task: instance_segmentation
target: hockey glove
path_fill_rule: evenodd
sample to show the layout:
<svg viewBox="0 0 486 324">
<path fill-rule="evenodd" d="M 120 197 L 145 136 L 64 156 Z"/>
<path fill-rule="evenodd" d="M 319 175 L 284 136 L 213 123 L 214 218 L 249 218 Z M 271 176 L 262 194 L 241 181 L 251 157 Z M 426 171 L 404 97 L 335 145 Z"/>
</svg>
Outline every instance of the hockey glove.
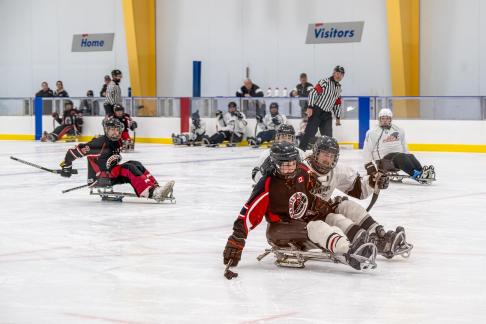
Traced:
<svg viewBox="0 0 486 324">
<path fill-rule="evenodd" d="M 237 266 L 239 262 L 241 259 L 242 251 L 245 245 L 245 239 L 236 237 L 234 234 L 229 237 L 223 253 L 224 261 L 225 266 L 231 259 L 232 261 L 232 266 Z"/>
<path fill-rule="evenodd" d="M 130 130 L 134 131 L 138 126 L 136 122 L 134 121 L 132 121 L 130 126 Z"/>
<path fill-rule="evenodd" d="M 61 173 L 59 174 L 63 177 L 67 177 L 67 178 L 71 177 L 72 173 L 72 165 L 67 165 L 63 160 L 60 164 L 61 168 Z"/>
<path fill-rule="evenodd" d="M 374 177 L 375 175 L 378 171 L 373 163 L 374 162 L 370 162 L 366 164 L 365 163 L 365 168 L 367 173 L 370 177 Z"/>
<path fill-rule="evenodd" d="M 272 119 L 272 123 L 277 126 L 281 124 L 281 123 L 278 117 L 273 117 Z"/>
<path fill-rule="evenodd" d="M 262 164 L 260 167 L 260 171 L 264 177 L 267 176 L 269 176 L 274 173 L 275 169 L 275 165 L 269 157 L 262 163 Z"/>
<path fill-rule="evenodd" d="M 238 111 L 236 114 L 236 115 L 239 120 L 243 119 L 243 117 L 242 113 Z"/>
<path fill-rule="evenodd" d="M 375 184 L 377 184 L 379 189 L 387 189 L 389 185 L 389 178 L 387 175 L 380 172 L 377 172 L 374 176 L 370 176 L 369 178 L 369 182 L 370 186 L 374 188 L 375 186 Z"/>
<path fill-rule="evenodd" d="M 219 109 L 216 113 L 216 117 L 219 119 L 223 119 L 223 112 L 220 110 Z"/>
<path fill-rule="evenodd" d="M 50 115 L 54 118 L 57 119 L 59 116 L 57 112 L 54 112 Z"/>
</svg>

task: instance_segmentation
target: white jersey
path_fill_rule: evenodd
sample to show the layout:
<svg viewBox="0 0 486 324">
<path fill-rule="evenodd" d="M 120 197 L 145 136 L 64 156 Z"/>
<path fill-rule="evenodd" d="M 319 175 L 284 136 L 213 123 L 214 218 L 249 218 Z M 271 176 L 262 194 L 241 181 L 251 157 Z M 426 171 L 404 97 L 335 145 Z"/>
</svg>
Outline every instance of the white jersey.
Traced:
<svg viewBox="0 0 486 324">
<path fill-rule="evenodd" d="M 196 128 L 192 122 L 190 126 L 189 140 L 196 140 L 198 136 L 204 135 L 206 132 L 206 125 L 204 121 L 202 120 L 200 120 L 199 125 L 200 126 Z"/>
<path fill-rule="evenodd" d="M 257 162 L 257 163 L 253 169 L 252 173 L 252 177 L 255 183 L 258 183 L 262 176 L 260 169 L 264 162 L 269 158 L 271 149 L 270 148 L 265 150 L 261 153 L 261 154 Z M 298 148 L 297 149 L 299 153 L 300 159 L 303 162 L 305 160 L 306 154 L 305 152 Z"/>
<path fill-rule="evenodd" d="M 404 131 L 397 126 L 392 124 L 391 128 L 389 129 L 378 127 L 372 130 L 368 130 L 364 143 L 363 152 L 364 163 L 366 164 L 370 162 L 382 159 L 389 153 L 407 153 L 408 151 Z"/>
<path fill-rule="evenodd" d="M 348 166 L 340 165 L 339 164 L 328 173 L 323 175 L 316 171 L 306 159 L 305 163 L 308 168 L 317 175 L 318 180 L 321 184 L 320 188 L 314 189 L 312 193 L 318 197 L 326 201 L 330 199 L 335 189 L 337 189 L 346 194 L 359 199 L 365 199 L 373 193 L 374 189 L 369 184 L 369 176 L 361 177 L 356 170 Z"/>
<path fill-rule="evenodd" d="M 235 133 L 239 136 L 241 136 L 246 133 L 246 128 L 247 124 L 246 117 L 244 113 L 240 112 L 243 117 L 242 119 L 238 119 L 236 113 L 232 114 L 228 112 L 226 112 L 223 118 L 219 118 L 218 121 L 218 125 L 217 130 L 220 131 L 229 131 L 233 133 Z"/>
<path fill-rule="evenodd" d="M 287 119 L 285 115 L 279 114 L 273 116 L 270 114 L 266 114 L 263 120 L 263 123 L 265 127 L 265 130 L 276 130 L 281 124 L 285 124 L 287 123 Z M 275 117 L 280 122 L 277 124 L 275 124 L 273 120 Z"/>
</svg>

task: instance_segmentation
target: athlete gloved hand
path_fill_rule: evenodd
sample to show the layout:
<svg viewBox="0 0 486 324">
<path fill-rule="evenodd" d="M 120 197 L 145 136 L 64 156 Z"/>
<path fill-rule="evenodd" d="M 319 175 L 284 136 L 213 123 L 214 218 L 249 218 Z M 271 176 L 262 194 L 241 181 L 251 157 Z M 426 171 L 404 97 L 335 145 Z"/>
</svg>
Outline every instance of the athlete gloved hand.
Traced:
<svg viewBox="0 0 486 324">
<path fill-rule="evenodd" d="M 242 251 L 245 245 L 245 239 L 236 237 L 233 233 L 228 239 L 228 240 L 223 253 L 224 260 L 224 264 L 227 265 L 230 260 L 232 260 L 232 266 L 237 266 L 237 265 L 241 259 Z"/>
<path fill-rule="evenodd" d="M 72 164 L 68 165 L 63 161 L 60 163 L 61 169 L 60 175 L 63 177 L 67 177 L 67 178 L 71 177 L 72 173 Z"/>
<path fill-rule="evenodd" d="M 268 176 L 272 174 L 275 170 L 275 166 L 273 162 L 272 162 L 270 158 L 267 158 L 262 164 L 260 167 L 260 171 L 263 177 L 264 176 Z"/>
<path fill-rule="evenodd" d="M 365 164 L 365 168 L 367 172 L 367 176 L 368 175 L 373 178 L 378 171 L 373 162 L 368 162 L 370 163 Z"/>
<path fill-rule="evenodd" d="M 386 174 L 379 172 L 377 172 L 374 176 L 370 176 L 369 179 L 369 183 L 371 187 L 375 187 L 375 184 L 377 184 L 379 189 L 387 189 L 389 185 L 389 178 Z"/>
<path fill-rule="evenodd" d="M 134 131 L 138 126 L 136 122 L 137 121 L 132 121 L 130 125 L 130 130 Z"/>
<path fill-rule="evenodd" d="M 281 123 L 279 118 L 277 117 L 273 117 L 272 119 L 272 123 L 275 125 L 280 125 Z"/>
</svg>

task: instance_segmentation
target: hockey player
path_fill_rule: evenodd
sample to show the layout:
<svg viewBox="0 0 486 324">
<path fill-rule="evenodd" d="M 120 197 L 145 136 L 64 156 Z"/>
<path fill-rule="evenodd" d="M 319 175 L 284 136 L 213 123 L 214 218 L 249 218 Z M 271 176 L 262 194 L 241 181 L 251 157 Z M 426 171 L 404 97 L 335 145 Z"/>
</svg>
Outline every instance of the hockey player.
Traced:
<svg viewBox="0 0 486 324">
<path fill-rule="evenodd" d="M 62 117 L 62 119 L 57 112 L 53 112 L 52 116 L 56 122 L 61 125 L 57 127 L 50 133 L 45 132 L 40 140 L 44 142 L 46 141 L 55 142 L 61 139 L 65 134 L 76 136 L 80 134 L 83 123 L 82 113 L 75 109 L 71 100 L 66 100 Z"/>
<path fill-rule="evenodd" d="M 375 185 L 381 189 L 387 189 L 389 181 L 388 177 L 376 170 L 368 170 L 368 175 L 361 177 L 357 171 L 350 167 L 338 164 L 340 148 L 337 142 L 333 137 L 323 136 L 318 138 L 313 147 L 312 154 L 307 157 L 305 163 L 316 176 L 321 186 L 313 189 L 312 193 L 332 206 L 324 220 L 329 225 L 338 227 L 349 237 L 353 237 L 357 228 L 353 225 L 358 225 L 360 229 L 364 229 L 370 234 L 370 238 L 377 247 L 380 254 L 390 258 L 407 250 L 408 245 L 405 241 L 405 235 L 403 227 L 397 227 L 396 231 L 385 232 L 383 226 L 379 225 L 363 207 L 355 202 L 347 199 L 347 197 L 338 197 L 332 200 L 331 196 L 336 189 L 352 197 L 359 199 L 365 199 L 373 193 Z"/>
<path fill-rule="evenodd" d="M 279 113 L 279 107 L 277 102 L 271 102 L 269 109 L 269 113 L 266 114 L 262 122 L 263 126 L 263 130 L 256 134 L 256 138 L 249 138 L 248 141 L 251 146 L 256 147 L 265 142 L 268 142 L 274 140 L 277 128 L 281 125 L 287 123 L 287 119 L 285 115 Z"/>
<path fill-rule="evenodd" d="M 229 141 L 229 146 L 234 146 L 234 143 L 238 143 L 242 140 L 246 130 L 247 123 L 245 115 L 241 112 L 237 110 L 237 106 L 235 102 L 230 102 L 228 105 L 228 112 L 224 113 L 224 117 L 222 111 L 218 111 L 216 115 L 218 120 L 217 132 L 210 137 L 203 139 L 204 143 L 209 146 L 216 146 L 226 140 Z"/>
<path fill-rule="evenodd" d="M 256 165 L 252 170 L 252 178 L 255 183 L 258 183 L 262 176 L 262 169 L 265 169 L 271 163 L 270 154 L 271 151 L 270 148 L 265 150 L 261 153 Z M 295 144 L 295 130 L 293 126 L 289 124 L 282 124 L 277 129 L 275 137 L 275 143 L 281 142 L 285 142 Z M 305 155 L 303 151 L 298 148 L 295 148 L 298 150 L 301 161 L 304 161 Z"/>
<path fill-rule="evenodd" d="M 379 126 L 376 128 L 367 132 L 363 149 L 365 168 L 373 168 L 373 161 L 377 164 L 379 168 L 388 171 L 393 171 L 402 170 L 406 173 L 413 179 L 420 183 L 427 183 L 435 180 L 435 171 L 433 166 L 422 166 L 415 156 L 408 152 L 407 144 L 405 138 L 405 132 L 400 128 L 391 122 L 393 115 L 391 110 L 387 108 L 382 108 L 378 114 Z"/>
<path fill-rule="evenodd" d="M 114 104 L 113 107 L 114 114 L 113 116 L 123 124 L 124 128 L 121 135 L 122 145 L 123 143 L 122 150 L 129 150 L 133 149 L 134 144 L 131 137 L 130 138 L 129 130 L 134 131 L 138 126 L 136 122 L 132 120 L 131 116 L 127 113 L 125 113 L 123 105 L 118 104 Z"/>
<path fill-rule="evenodd" d="M 367 242 L 367 235 L 365 231 L 357 231 L 352 244 L 338 227 L 330 226 L 320 219 L 323 215 L 313 207 L 319 205 L 319 198 L 310 193 L 318 184 L 307 167 L 300 162 L 299 153 L 293 144 L 285 142 L 275 142 L 271 148 L 272 168 L 268 169 L 267 176 L 261 179 L 255 187 L 248 201 L 242 208 L 239 215 L 234 223 L 233 232 L 229 237 L 223 253 L 225 265 L 231 262 L 231 266 L 236 266 L 240 260 L 241 256 L 249 231 L 254 229 L 265 217 L 268 223 L 267 230 L 267 240 L 273 244 L 285 247 L 289 242 L 296 243 L 310 241 L 331 252 L 342 262 L 348 264 L 356 269 L 361 270 L 361 262 L 356 259 L 356 254 L 361 253 L 361 257 L 369 257 L 372 253 L 366 249 L 362 249 L 357 253 L 359 247 Z"/>
<path fill-rule="evenodd" d="M 201 145 L 203 139 L 207 139 L 210 137 L 206 135 L 206 125 L 204 121 L 200 119 L 199 111 L 197 111 L 191 115 L 191 119 L 192 119 L 190 127 L 190 133 L 183 133 L 179 135 L 172 134 L 172 140 L 174 145 Z"/>
<path fill-rule="evenodd" d="M 175 181 L 168 181 L 164 186 L 160 186 L 156 180 L 140 162 L 136 161 L 129 161 L 120 164 L 121 159 L 120 150 L 122 146 L 121 136 L 124 126 L 120 121 L 113 117 L 109 117 L 104 123 L 104 130 L 105 134 L 94 139 L 87 143 L 80 144 L 75 147 L 68 150 L 64 159 L 61 163 L 61 176 L 66 177 L 70 177 L 72 172 L 72 162 L 77 159 L 86 156 L 88 160 L 88 183 L 98 187 L 109 186 L 126 183 L 130 183 L 138 197 L 150 198 L 159 202 L 165 200 L 172 192 Z"/>
</svg>

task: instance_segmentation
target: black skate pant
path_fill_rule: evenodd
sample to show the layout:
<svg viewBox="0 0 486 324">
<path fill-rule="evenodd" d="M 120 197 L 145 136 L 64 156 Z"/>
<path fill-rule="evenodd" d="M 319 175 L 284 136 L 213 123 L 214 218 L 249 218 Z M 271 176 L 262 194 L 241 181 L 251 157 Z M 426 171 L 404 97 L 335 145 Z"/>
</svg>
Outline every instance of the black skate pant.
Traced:
<svg viewBox="0 0 486 324">
<path fill-rule="evenodd" d="M 260 132 L 256 135 L 257 139 L 260 139 L 260 143 L 267 142 L 271 141 L 275 139 L 276 131 L 277 130 L 268 130 Z"/>
<path fill-rule="evenodd" d="M 293 220 L 289 223 L 278 222 L 280 223 L 268 223 L 266 233 L 267 241 L 276 245 L 284 247 L 291 243 L 301 243 L 309 241 L 307 231 L 306 222 L 298 220 Z"/>
<path fill-rule="evenodd" d="M 384 159 L 392 161 L 393 165 L 396 169 L 402 170 L 408 174 L 408 175 L 413 176 L 415 170 L 420 171 L 422 170 L 422 166 L 415 156 L 413 154 L 401 153 L 388 153 L 384 158 Z"/>
<path fill-rule="evenodd" d="M 51 138 L 54 139 L 56 141 L 60 139 L 65 135 L 67 134 L 74 135 L 74 126 L 70 125 L 61 125 L 57 127 L 56 127 L 52 133 L 50 134 L 55 135 Z"/>
<path fill-rule="evenodd" d="M 106 116 L 110 116 L 114 115 L 114 105 L 106 103 L 104 105 L 105 114 Z"/>
<path fill-rule="evenodd" d="M 242 138 L 242 136 L 238 136 L 238 135 L 229 131 L 220 131 L 211 136 L 209 139 L 210 144 L 217 144 L 221 143 L 225 140 L 226 140 L 232 143 L 236 143 L 241 142 Z"/>
<path fill-rule="evenodd" d="M 318 107 L 314 106 L 312 115 L 309 119 L 303 136 L 300 141 L 299 147 L 303 150 L 307 150 L 309 144 L 312 138 L 314 138 L 319 128 L 321 135 L 326 135 L 332 137 L 332 113 L 324 111 Z"/>
</svg>

